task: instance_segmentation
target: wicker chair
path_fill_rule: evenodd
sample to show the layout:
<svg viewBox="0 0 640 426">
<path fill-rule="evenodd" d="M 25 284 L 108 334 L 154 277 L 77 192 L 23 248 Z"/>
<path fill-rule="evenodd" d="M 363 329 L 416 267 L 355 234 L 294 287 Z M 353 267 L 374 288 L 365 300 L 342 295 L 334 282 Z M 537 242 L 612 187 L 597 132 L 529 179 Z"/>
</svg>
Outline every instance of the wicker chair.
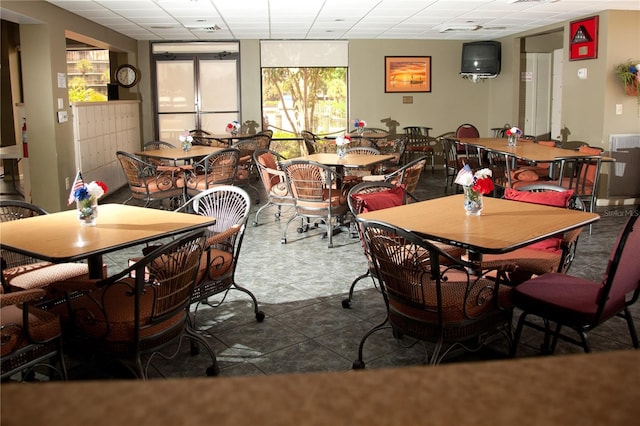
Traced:
<svg viewBox="0 0 640 426">
<path fill-rule="evenodd" d="M 176 148 L 173 144 L 167 142 L 161 141 L 148 141 L 143 146 L 143 151 L 157 150 L 161 149 Z M 176 166 L 175 162 L 172 164 L 167 164 L 167 162 L 156 158 L 144 157 L 145 161 L 150 162 L 148 163 L 154 164 L 160 168 L 163 166 L 167 167 Z"/>
<path fill-rule="evenodd" d="M 201 192 L 220 185 L 229 185 L 235 182 L 237 175 L 237 170 L 240 159 L 240 150 L 235 148 L 228 148 L 210 154 L 197 161 L 191 165 L 183 166 L 184 173 L 184 177 L 178 180 L 179 185 L 184 186 L 187 197 L 193 197 Z"/>
<path fill-rule="evenodd" d="M 206 370 L 207 376 L 217 375 L 219 371 L 215 354 L 206 340 L 188 326 L 188 310 L 206 238 L 202 229 L 158 247 L 126 269 L 104 280 L 65 283 L 59 287 L 67 293 L 67 312 L 61 314 L 69 329 L 68 338 L 74 356 L 81 360 L 85 357 L 103 356 L 120 362 L 139 378 L 148 379 L 148 370 L 155 355 L 170 360 L 179 352 L 181 339 L 186 337 L 206 348 L 213 363 Z M 178 346 L 174 353 L 165 353 L 169 346 Z"/>
<path fill-rule="evenodd" d="M 433 365 L 438 364 L 455 348 L 474 351 L 482 347 L 492 334 L 501 333 L 511 345 L 511 326 L 512 310 L 509 300 L 510 288 L 501 284 L 500 280 L 493 281 L 472 272 L 477 270 L 477 264 L 456 258 L 413 233 L 381 222 L 371 221 L 362 221 L 364 238 L 372 257 L 387 308 L 387 316 L 385 320 L 368 331 L 360 341 L 358 358 L 353 364 L 354 369 L 364 368 L 363 351 L 365 342 L 372 333 L 390 326 L 396 338 L 403 339 L 407 337 L 436 344 L 431 355 L 426 354 L 426 360 Z M 501 272 L 513 268 L 511 264 L 498 262 L 490 270 Z"/>
<path fill-rule="evenodd" d="M 348 297 L 342 300 L 342 307 L 347 309 L 351 307 L 356 284 L 364 278 L 371 277 L 375 286 L 376 282 L 375 269 L 372 259 L 362 236 L 362 230 L 358 225 L 356 219 L 358 214 L 369 211 L 401 205 L 406 203 L 406 192 L 403 187 L 387 182 L 382 181 L 380 182 L 363 182 L 351 188 L 347 198 L 349 209 L 354 219 L 352 222 L 357 229 L 355 232 L 359 235 L 364 252 L 367 259 L 368 265 L 367 272 L 355 278 L 350 287 Z"/>
<path fill-rule="evenodd" d="M 161 203 L 165 200 L 173 201 L 184 197 L 184 183 L 180 177 L 180 173 L 176 172 L 173 167 L 168 170 L 151 163 L 147 162 L 136 156 L 122 151 L 117 151 L 116 155 L 120 163 L 132 195 L 122 204 L 125 204 L 133 199 L 143 201 L 145 207 L 149 206 L 152 202 L 157 201 Z"/>
<path fill-rule="evenodd" d="M 20 373 L 20 380 L 29 380 L 37 367 L 42 366 L 48 367 L 41 372 L 48 373 L 51 380 L 55 377 L 67 380 L 67 374 L 61 342 L 61 326 L 59 317 L 54 314 L 36 306 L 45 296 L 45 291 L 41 289 L 21 290 L 5 294 L 0 286 L 0 362 L 1 378 L 3 382 Z"/>
<path fill-rule="evenodd" d="M 384 181 L 389 182 L 395 185 L 403 185 L 409 198 L 414 201 L 419 201 L 414 194 L 418 184 L 422 171 L 426 164 L 427 156 L 423 156 L 412 161 L 394 172 L 381 176 L 379 175 L 367 176 L 362 179 L 365 181 Z"/>
<path fill-rule="evenodd" d="M 256 212 L 253 226 L 257 226 L 259 222 L 259 216 L 262 211 L 270 206 L 276 206 L 277 210 L 274 215 L 276 220 L 280 220 L 281 211 L 282 207 L 294 207 L 294 200 L 288 189 L 285 177 L 280 165 L 286 159 L 276 152 L 266 149 L 254 151 L 254 161 L 258 168 L 259 174 L 268 198 L 267 203 L 261 206 Z"/>
<path fill-rule="evenodd" d="M 271 138 L 266 135 L 257 135 L 254 137 L 243 139 L 232 145 L 232 147 L 238 149 L 240 152 L 240 156 L 235 178 L 233 183 L 240 186 L 249 186 L 256 194 L 256 204 L 260 204 L 260 191 L 252 184 L 252 180 L 257 177 L 257 167 L 253 155 L 256 150 L 269 149 Z"/>
<path fill-rule="evenodd" d="M 289 224 L 297 218 L 302 218 L 304 222 L 313 219 L 318 219 L 325 225 L 329 248 L 333 247 L 334 218 L 341 223 L 348 210 L 346 198 L 342 188 L 336 186 L 340 178 L 333 168 L 318 163 L 305 160 L 292 160 L 282 164 L 288 188 L 295 200 L 295 213 L 284 227 L 281 243 L 286 245 L 287 241 L 286 233 Z M 298 228 L 298 232 L 304 232 L 307 225 Z"/>
<path fill-rule="evenodd" d="M 258 322 L 262 322 L 265 315 L 258 307 L 258 303 L 253 293 L 236 283 L 236 270 L 251 205 L 249 196 L 242 188 L 228 185 L 214 187 L 195 196 L 186 204 L 181 207 L 178 211 L 192 211 L 197 214 L 216 218 L 216 223 L 207 229 L 207 238 L 190 303 L 197 303 L 193 320 L 195 325 L 195 315 L 200 302 L 213 307 L 218 306 L 207 301 L 211 297 L 235 289 L 243 292 L 250 296 L 254 306 L 255 316 Z"/>
<path fill-rule="evenodd" d="M 517 285 L 521 283 L 535 275 L 539 275 L 549 272 L 567 273 L 575 257 L 579 237 L 583 228 L 578 228 L 549 238 L 537 243 L 502 254 L 483 254 L 483 261 L 493 262 L 498 260 L 511 262 L 518 266 L 516 270 L 506 274 L 506 278 L 510 285 Z M 583 211 L 585 207 L 581 200 L 574 192 L 552 184 L 545 183 L 525 186 L 521 187 L 517 190 L 507 189 L 504 198 L 525 202 L 550 205 L 562 208 L 568 208 Z"/>
<path fill-rule="evenodd" d="M 444 158 L 445 188 L 445 193 L 448 192 L 449 187 L 453 187 L 455 178 L 456 178 L 458 172 L 464 165 L 459 155 L 458 142 L 456 139 L 449 137 L 444 137 L 440 139 Z"/>
<path fill-rule="evenodd" d="M 83 263 L 65 263 L 55 264 L 37 259 L 8 250 L 0 249 L 0 256 L 2 263 L 0 278 L 2 282 L 2 286 L 6 292 L 18 290 L 41 289 L 47 290 L 48 286 L 53 283 L 70 279 L 83 279 L 88 277 L 88 265 Z M 40 215 L 47 214 L 45 210 L 33 204 L 18 200 L 0 200 L 0 222 L 23 219 Z M 51 295 L 47 295 L 48 300 Z"/>
</svg>

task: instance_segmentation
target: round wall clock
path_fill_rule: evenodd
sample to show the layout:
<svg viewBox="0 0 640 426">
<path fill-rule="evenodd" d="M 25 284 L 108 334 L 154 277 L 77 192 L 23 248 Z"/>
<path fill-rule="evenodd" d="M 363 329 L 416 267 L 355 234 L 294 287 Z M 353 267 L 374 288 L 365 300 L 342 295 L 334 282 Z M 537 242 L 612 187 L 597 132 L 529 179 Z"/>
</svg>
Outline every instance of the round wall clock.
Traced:
<svg viewBox="0 0 640 426">
<path fill-rule="evenodd" d="M 116 81 L 119 85 L 123 87 L 128 88 L 135 86 L 139 82 L 140 76 L 140 71 L 134 66 L 130 64 L 125 64 L 118 67 L 115 73 L 115 77 Z"/>
</svg>

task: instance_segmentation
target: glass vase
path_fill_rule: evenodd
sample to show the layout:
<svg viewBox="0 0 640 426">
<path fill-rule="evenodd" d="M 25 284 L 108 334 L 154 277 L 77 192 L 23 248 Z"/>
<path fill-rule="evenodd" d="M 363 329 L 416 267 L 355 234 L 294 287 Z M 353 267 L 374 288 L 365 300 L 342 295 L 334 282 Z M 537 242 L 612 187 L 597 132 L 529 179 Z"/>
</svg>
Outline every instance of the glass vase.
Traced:
<svg viewBox="0 0 640 426">
<path fill-rule="evenodd" d="M 339 158 L 344 158 L 346 155 L 346 149 L 347 149 L 345 145 L 338 145 L 337 147 L 337 151 L 336 151 Z"/>
<path fill-rule="evenodd" d="M 90 200 L 76 201 L 77 208 L 78 218 L 82 226 L 95 226 L 98 215 L 98 204 L 97 199 L 92 199 Z"/>
<path fill-rule="evenodd" d="M 511 147 L 515 147 L 517 142 L 517 135 L 509 135 L 508 138 L 508 146 Z"/>
<path fill-rule="evenodd" d="M 464 186 L 464 208 L 467 215 L 473 215 L 477 216 L 481 215 L 482 210 L 483 206 L 483 201 L 482 194 L 478 192 L 473 190 L 471 186 Z"/>
<path fill-rule="evenodd" d="M 192 142 L 186 140 L 182 142 L 182 150 L 186 152 L 188 152 L 192 147 Z"/>
</svg>

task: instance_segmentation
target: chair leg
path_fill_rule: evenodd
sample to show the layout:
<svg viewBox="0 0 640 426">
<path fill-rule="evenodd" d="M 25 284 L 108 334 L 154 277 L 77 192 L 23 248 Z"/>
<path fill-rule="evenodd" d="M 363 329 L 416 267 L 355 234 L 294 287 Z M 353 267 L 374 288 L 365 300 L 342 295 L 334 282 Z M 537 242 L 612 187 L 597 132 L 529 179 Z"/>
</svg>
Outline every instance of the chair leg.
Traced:
<svg viewBox="0 0 640 426">
<path fill-rule="evenodd" d="M 389 326 L 385 327 L 388 322 L 388 315 L 384 320 L 384 321 L 370 329 L 362 338 L 359 345 L 358 354 L 358 360 L 354 361 L 352 367 L 354 370 L 363 369 L 365 368 L 365 363 L 363 360 L 363 350 L 365 342 L 369 336 L 376 332 L 376 331 L 380 330 L 384 328 L 389 328 Z"/>
<path fill-rule="evenodd" d="M 268 202 L 262 206 L 257 210 L 255 214 L 255 218 L 253 224 L 254 227 L 258 226 L 259 222 L 258 221 L 259 214 L 266 208 L 274 204 L 270 203 L 272 202 Z"/>
<path fill-rule="evenodd" d="M 373 275 L 372 275 L 370 270 L 366 270 L 368 271 L 366 273 L 359 276 L 353 281 L 350 287 L 349 294 L 348 298 L 342 300 L 342 307 L 346 309 L 351 308 L 351 303 L 353 299 L 354 288 L 359 281 L 369 276 L 373 279 Z"/>
<path fill-rule="evenodd" d="M 254 306 L 254 310 L 256 319 L 258 322 L 262 322 L 264 320 L 265 316 L 264 312 L 260 310 L 258 306 L 258 302 L 255 296 L 252 292 L 247 289 L 243 287 L 238 285 L 234 281 L 232 284 L 232 288 L 234 288 L 245 293 L 252 299 Z"/>
<path fill-rule="evenodd" d="M 640 347 L 636 330 L 635 325 L 633 321 L 633 319 L 627 306 L 625 306 L 624 311 L 624 316 L 627 322 L 634 349 L 635 348 L 636 349 L 640 348 Z"/>
<path fill-rule="evenodd" d="M 187 336 L 192 342 L 196 342 L 201 344 L 207 351 L 211 357 L 212 363 L 206 370 L 207 376 L 217 376 L 219 373 L 219 367 L 215 353 L 207 341 L 199 334 L 195 331 L 189 326 L 186 326 L 186 332 Z"/>
<path fill-rule="evenodd" d="M 515 333 L 513 339 L 513 346 L 512 344 L 510 355 L 512 358 L 516 356 L 517 349 L 526 317 L 528 314 L 524 311 L 520 316 L 517 325 Z"/>
</svg>

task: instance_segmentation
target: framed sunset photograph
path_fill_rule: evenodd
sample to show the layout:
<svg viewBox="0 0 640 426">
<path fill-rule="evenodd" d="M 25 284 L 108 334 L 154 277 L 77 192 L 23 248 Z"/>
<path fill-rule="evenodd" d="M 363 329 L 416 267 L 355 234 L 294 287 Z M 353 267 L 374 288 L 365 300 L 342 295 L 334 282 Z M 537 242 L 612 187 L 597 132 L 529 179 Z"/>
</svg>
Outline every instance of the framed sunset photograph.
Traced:
<svg viewBox="0 0 640 426">
<path fill-rule="evenodd" d="M 431 92 L 431 56 L 413 56 L 407 57 L 385 56 L 385 93 L 392 93 L 423 92 Z"/>
</svg>

